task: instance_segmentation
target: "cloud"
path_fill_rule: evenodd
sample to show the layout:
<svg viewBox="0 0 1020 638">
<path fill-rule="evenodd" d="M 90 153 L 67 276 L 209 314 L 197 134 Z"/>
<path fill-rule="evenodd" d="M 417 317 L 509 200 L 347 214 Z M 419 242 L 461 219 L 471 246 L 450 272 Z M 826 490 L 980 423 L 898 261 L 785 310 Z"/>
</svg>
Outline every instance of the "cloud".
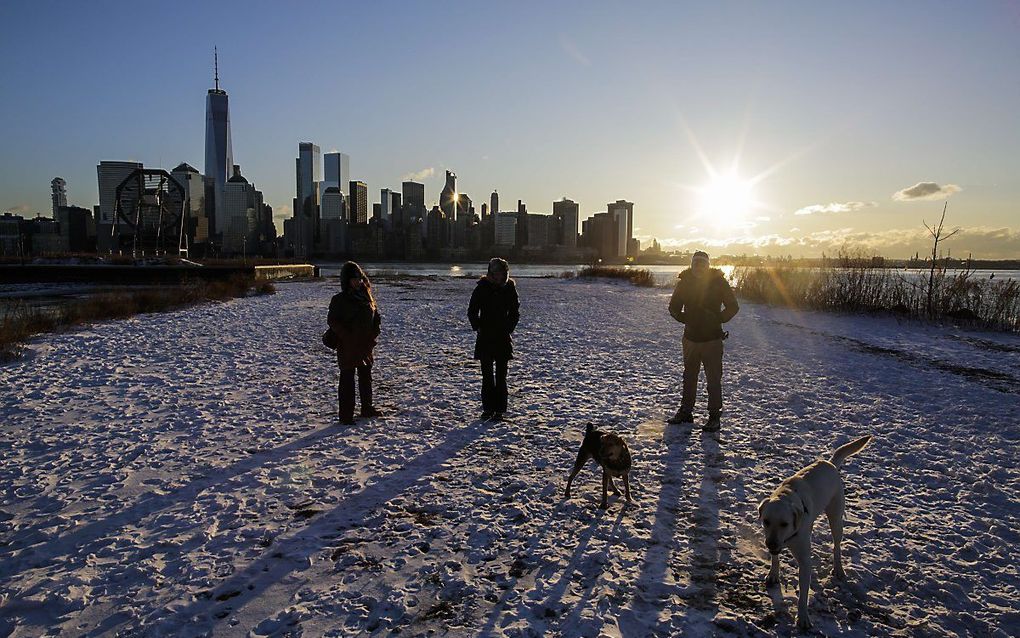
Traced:
<svg viewBox="0 0 1020 638">
<path fill-rule="evenodd" d="M 30 212 L 31 208 L 28 204 L 18 204 L 13 206 L 7 207 L 3 210 L 6 212 L 9 212 L 14 215 L 22 215 L 22 216 L 26 213 Z"/>
<path fill-rule="evenodd" d="M 934 182 L 919 182 L 913 186 L 898 191 L 892 195 L 892 200 L 901 201 L 938 200 L 945 199 L 953 194 L 962 190 L 962 188 L 954 184 L 948 184 L 941 186 Z"/>
<path fill-rule="evenodd" d="M 428 167 L 415 172 L 408 173 L 402 177 L 402 181 L 421 181 L 427 178 L 432 177 L 435 173 L 435 169 L 432 167 Z"/>
<path fill-rule="evenodd" d="M 583 54 L 577 46 L 575 42 L 565 35 L 561 34 L 559 38 L 560 45 L 564 52 L 572 59 L 579 64 L 585 66 L 591 66 L 591 62 L 589 58 Z"/>
<path fill-rule="evenodd" d="M 800 216 L 821 213 L 844 213 L 857 211 L 866 208 L 878 205 L 874 202 L 868 202 L 852 201 L 843 203 L 832 202 L 828 204 L 815 204 L 804 207 L 794 212 L 794 215 Z"/>
<path fill-rule="evenodd" d="M 922 255 L 931 250 L 931 237 L 921 225 L 915 228 L 895 229 L 875 232 L 857 231 L 850 227 L 798 235 L 771 234 L 756 236 L 743 236 L 720 239 L 690 236 L 682 238 L 658 238 L 664 249 L 686 249 L 709 248 L 720 254 L 745 254 L 819 256 L 823 253 L 833 254 L 842 246 L 858 246 L 877 254 L 892 258 L 905 258 L 918 253 Z M 976 259 L 1011 259 L 1020 254 L 1020 228 L 976 226 L 962 229 L 942 246 L 955 257 L 965 258 L 970 253 Z"/>
</svg>

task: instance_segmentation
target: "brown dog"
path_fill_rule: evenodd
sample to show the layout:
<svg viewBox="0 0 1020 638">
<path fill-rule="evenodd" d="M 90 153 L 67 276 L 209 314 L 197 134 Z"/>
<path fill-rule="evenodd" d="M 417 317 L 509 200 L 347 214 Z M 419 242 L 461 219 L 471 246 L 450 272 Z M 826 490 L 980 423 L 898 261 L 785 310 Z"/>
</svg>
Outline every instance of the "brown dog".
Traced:
<svg viewBox="0 0 1020 638">
<path fill-rule="evenodd" d="M 596 430 L 593 424 L 589 423 L 576 460 L 567 482 L 565 498 L 570 499 L 570 489 L 572 481 L 590 458 L 594 458 L 603 469 L 602 487 L 602 497 L 600 508 L 607 509 L 607 488 L 617 495 L 619 494 L 612 477 L 623 477 L 626 501 L 630 504 L 629 472 L 631 468 L 631 456 L 625 441 L 617 435 Z"/>
</svg>

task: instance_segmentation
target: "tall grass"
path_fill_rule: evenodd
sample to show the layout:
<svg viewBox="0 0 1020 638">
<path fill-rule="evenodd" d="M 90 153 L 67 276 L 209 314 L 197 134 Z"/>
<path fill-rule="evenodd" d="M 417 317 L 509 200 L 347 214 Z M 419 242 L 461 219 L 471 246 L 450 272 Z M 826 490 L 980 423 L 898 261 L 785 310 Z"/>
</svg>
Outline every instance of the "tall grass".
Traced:
<svg viewBox="0 0 1020 638">
<path fill-rule="evenodd" d="M 842 254 L 840 259 L 830 261 L 822 268 L 803 268 L 776 266 L 739 269 L 735 274 L 735 289 L 738 295 L 753 302 L 792 307 L 853 312 L 885 312 L 937 321 L 948 320 L 960 321 L 979 327 L 1001 331 L 1020 332 L 1020 281 L 993 281 L 975 277 L 969 269 L 952 275 L 939 269 L 930 284 L 932 303 L 928 309 L 929 282 L 927 277 L 918 277 L 887 269 L 871 266 L 871 259 L 856 259 Z"/>
<path fill-rule="evenodd" d="M 621 279 L 629 281 L 635 285 L 645 287 L 651 287 L 655 286 L 654 278 L 650 270 L 641 268 L 616 267 L 606 266 L 587 266 L 578 272 L 577 276 L 584 278 L 593 278 L 597 277 L 604 278 Z"/>
<path fill-rule="evenodd" d="M 13 360 L 21 354 L 23 342 L 35 334 L 54 331 L 70 326 L 104 320 L 125 318 L 141 313 L 163 312 L 209 301 L 220 301 L 248 295 L 250 291 L 260 295 L 276 292 L 272 282 L 255 282 L 252 278 L 236 275 L 228 279 L 161 288 L 104 293 L 48 309 L 43 309 L 19 302 L 7 307 L 0 317 L 0 361 Z"/>
</svg>

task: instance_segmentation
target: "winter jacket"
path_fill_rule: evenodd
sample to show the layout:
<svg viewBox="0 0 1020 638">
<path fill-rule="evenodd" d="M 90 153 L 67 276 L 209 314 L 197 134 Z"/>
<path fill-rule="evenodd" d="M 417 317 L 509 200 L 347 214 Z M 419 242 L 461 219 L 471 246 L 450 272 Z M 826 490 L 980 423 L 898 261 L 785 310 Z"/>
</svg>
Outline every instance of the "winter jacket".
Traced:
<svg viewBox="0 0 1020 638">
<path fill-rule="evenodd" d="M 330 303 L 327 319 L 329 327 L 337 336 L 339 343 L 337 350 L 338 364 L 342 369 L 349 369 L 361 365 L 371 365 L 373 358 L 373 350 L 380 332 L 381 316 L 374 304 L 369 301 L 367 295 L 359 295 L 355 290 L 345 290 L 333 296 Z"/>
<path fill-rule="evenodd" d="M 508 360 L 513 358 L 513 346 L 511 334 L 518 324 L 520 317 L 519 310 L 520 304 L 515 282 L 510 278 L 504 286 L 499 286 L 485 276 L 478 281 L 469 303 L 468 315 L 472 328 L 477 332 L 474 359 L 485 359 Z"/>
<path fill-rule="evenodd" d="M 723 338 L 722 323 L 726 323 L 738 312 L 739 308 L 736 298 L 723 273 L 717 269 L 710 269 L 701 276 L 695 275 L 691 268 L 680 273 L 668 308 L 672 317 L 685 325 L 684 338 L 694 342 L 707 342 Z"/>
</svg>

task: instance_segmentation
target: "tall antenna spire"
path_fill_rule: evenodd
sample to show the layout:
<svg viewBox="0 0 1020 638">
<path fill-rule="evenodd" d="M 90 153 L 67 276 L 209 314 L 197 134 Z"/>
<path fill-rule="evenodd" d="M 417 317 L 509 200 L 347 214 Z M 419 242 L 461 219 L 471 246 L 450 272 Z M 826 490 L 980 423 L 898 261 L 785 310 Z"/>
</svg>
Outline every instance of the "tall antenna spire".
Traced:
<svg viewBox="0 0 1020 638">
<path fill-rule="evenodd" d="M 218 52 L 217 47 L 214 46 L 214 67 L 215 85 L 215 89 L 219 92 L 218 73 Z"/>
</svg>

